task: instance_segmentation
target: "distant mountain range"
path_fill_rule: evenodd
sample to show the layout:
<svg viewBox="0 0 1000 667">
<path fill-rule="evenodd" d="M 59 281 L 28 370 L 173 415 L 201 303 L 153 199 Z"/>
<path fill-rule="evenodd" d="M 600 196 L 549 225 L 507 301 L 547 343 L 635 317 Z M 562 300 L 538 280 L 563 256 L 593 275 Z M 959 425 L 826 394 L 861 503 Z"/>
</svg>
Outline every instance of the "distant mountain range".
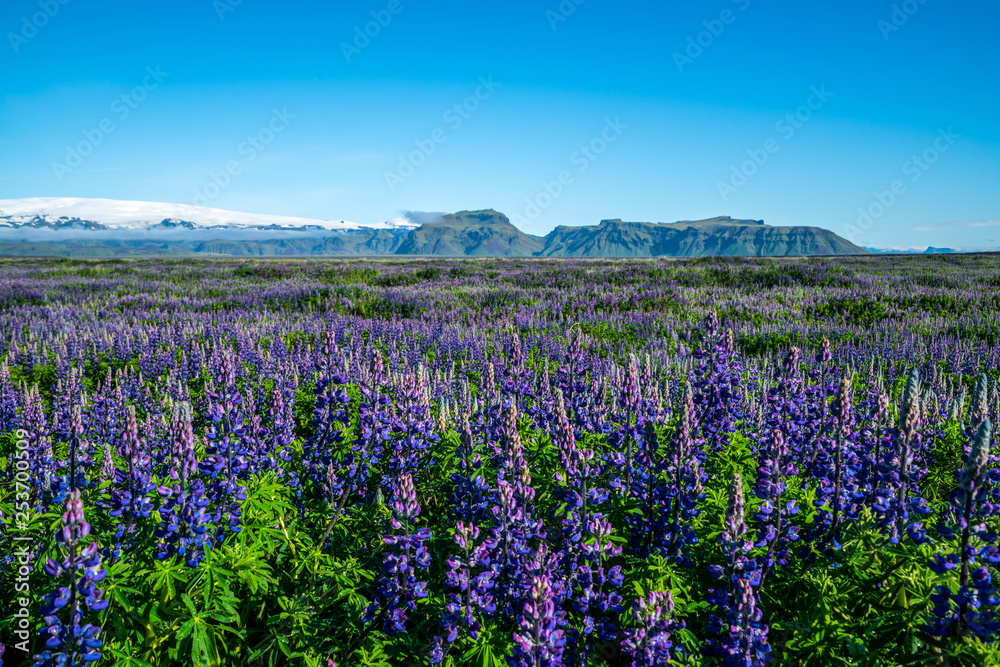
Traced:
<svg viewBox="0 0 1000 667">
<path fill-rule="evenodd" d="M 926 250 L 912 249 L 890 249 L 866 247 L 864 249 L 873 254 L 952 254 L 962 252 L 958 250 L 950 248 L 943 248 L 928 246 Z"/>
<path fill-rule="evenodd" d="M 181 228 L 192 230 L 231 230 L 342 231 L 366 228 L 410 229 L 416 225 L 401 217 L 384 223 L 362 224 L 345 221 L 329 221 L 295 217 L 240 213 L 192 205 L 82 198 L 26 198 L 22 199 L 0 200 L 0 229 L 32 229 L 136 232 L 143 231 L 163 231 Z"/>
<path fill-rule="evenodd" d="M 502 214 L 491 210 L 444 215 L 439 222 L 425 224 L 409 233 L 395 254 L 465 256 L 614 257 L 690 257 L 720 255 L 737 256 L 779 256 L 865 254 L 865 250 L 824 229 L 813 227 L 773 227 L 757 221 L 720 217 L 706 220 L 669 223 L 624 222 L 620 220 L 605 220 L 594 226 L 560 226 L 544 237 L 531 236 L 518 229 Z"/>
<path fill-rule="evenodd" d="M 348 222 L 243 214 L 201 207 L 106 200 L 44 198 L 0 201 L 0 255 L 86 257 L 121 256 L 292 256 L 396 255 L 458 257 L 603 257 L 794 256 L 864 254 L 868 251 L 827 230 L 808 226 L 775 227 L 758 220 L 738 220 L 727 217 L 669 223 L 626 222 L 606 219 L 595 226 L 559 226 L 544 237 L 529 235 L 511 223 L 506 216 L 492 209 L 443 215 L 422 225 L 402 218 L 372 225 Z"/>
</svg>

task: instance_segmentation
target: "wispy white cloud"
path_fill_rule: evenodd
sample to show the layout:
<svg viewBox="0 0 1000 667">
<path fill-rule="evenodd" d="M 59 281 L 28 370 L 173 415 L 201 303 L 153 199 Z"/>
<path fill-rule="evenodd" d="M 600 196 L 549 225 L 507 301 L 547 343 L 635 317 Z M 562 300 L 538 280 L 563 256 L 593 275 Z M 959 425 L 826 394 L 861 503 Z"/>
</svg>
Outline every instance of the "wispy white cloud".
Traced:
<svg viewBox="0 0 1000 667">
<path fill-rule="evenodd" d="M 416 224 L 423 224 L 438 222 L 445 213 L 439 212 L 413 211 L 402 211 L 399 217 L 393 220 L 406 220 Z"/>
<path fill-rule="evenodd" d="M 913 231 L 935 231 L 945 229 L 968 228 L 977 228 L 1000 227 L 1000 220 L 981 220 L 977 221 L 957 221 L 942 223 L 929 223 L 913 227 Z"/>
</svg>

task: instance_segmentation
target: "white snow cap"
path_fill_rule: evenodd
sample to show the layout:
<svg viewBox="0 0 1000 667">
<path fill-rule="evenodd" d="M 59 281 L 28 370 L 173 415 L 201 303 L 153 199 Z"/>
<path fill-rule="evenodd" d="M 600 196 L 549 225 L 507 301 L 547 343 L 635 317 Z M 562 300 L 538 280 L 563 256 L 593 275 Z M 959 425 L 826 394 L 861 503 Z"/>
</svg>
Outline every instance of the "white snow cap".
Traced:
<svg viewBox="0 0 1000 667">
<path fill-rule="evenodd" d="M 137 230 L 152 228 L 167 220 L 192 223 L 193 227 L 246 229 L 275 226 L 283 228 L 320 228 L 333 231 L 368 228 L 387 229 L 416 227 L 415 223 L 403 218 L 395 218 L 386 222 L 367 224 L 345 221 L 330 221 L 296 217 L 243 213 L 190 205 L 103 199 L 44 197 L 0 200 L 0 225 L 20 226 L 38 217 L 49 223 L 58 223 L 61 218 L 94 222 L 112 229 Z"/>
</svg>

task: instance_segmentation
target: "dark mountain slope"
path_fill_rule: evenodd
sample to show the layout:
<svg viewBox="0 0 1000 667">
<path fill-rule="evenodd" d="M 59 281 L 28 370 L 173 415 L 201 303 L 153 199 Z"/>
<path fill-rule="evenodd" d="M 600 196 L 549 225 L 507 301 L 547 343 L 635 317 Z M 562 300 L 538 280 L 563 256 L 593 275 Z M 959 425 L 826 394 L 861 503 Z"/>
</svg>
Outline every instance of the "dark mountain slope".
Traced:
<svg viewBox="0 0 1000 667">
<path fill-rule="evenodd" d="M 671 223 L 646 223 L 605 220 L 596 226 L 576 227 L 558 227 L 545 237 L 541 256 L 600 257 L 688 257 L 718 255 L 743 256 L 776 256 L 866 254 L 863 249 L 827 230 L 814 227 L 770 227 L 761 221 L 735 220 L 725 217 L 706 220 Z"/>
<path fill-rule="evenodd" d="M 439 221 L 423 225 L 412 231 L 397 250 L 395 254 L 451 256 L 532 256 L 542 249 L 541 239 L 526 234 L 513 225 L 505 215 L 491 209 L 480 211 L 464 211 L 443 216 Z"/>
</svg>

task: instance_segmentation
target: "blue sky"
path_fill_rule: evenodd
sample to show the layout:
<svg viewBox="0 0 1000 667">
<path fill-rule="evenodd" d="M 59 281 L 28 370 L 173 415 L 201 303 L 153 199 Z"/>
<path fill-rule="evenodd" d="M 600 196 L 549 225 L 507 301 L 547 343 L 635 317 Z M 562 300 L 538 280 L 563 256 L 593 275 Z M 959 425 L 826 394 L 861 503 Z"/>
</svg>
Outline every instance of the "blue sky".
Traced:
<svg viewBox="0 0 1000 667">
<path fill-rule="evenodd" d="M 0 198 L 74 196 L 206 204 L 239 211 L 373 222 L 408 212 L 497 207 L 530 233 L 543 233 L 557 225 L 593 224 L 604 218 L 661 222 L 723 215 L 826 227 L 871 247 L 1000 247 L 1000 50 L 994 38 L 1000 7 L 988 0 L 808 3 L 797 0 L 724 0 L 661 3 L 597 0 L 484 3 L 418 0 L 313 1 L 235 0 L 6 0 L 0 17 Z"/>
</svg>

